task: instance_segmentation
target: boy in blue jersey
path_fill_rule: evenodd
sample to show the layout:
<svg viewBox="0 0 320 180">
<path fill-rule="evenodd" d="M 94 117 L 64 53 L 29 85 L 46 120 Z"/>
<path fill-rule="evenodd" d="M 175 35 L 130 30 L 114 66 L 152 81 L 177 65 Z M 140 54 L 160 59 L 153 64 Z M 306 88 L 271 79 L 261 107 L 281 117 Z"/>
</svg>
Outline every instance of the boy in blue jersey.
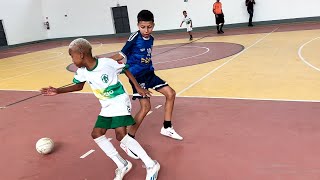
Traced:
<svg viewBox="0 0 320 180">
<path fill-rule="evenodd" d="M 151 56 L 153 44 L 154 39 L 151 34 L 153 30 L 154 26 L 154 18 L 153 13 L 147 10 L 143 10 L 139 12 L 137 17 L 138 21 L 138 25 L 139 31 L 132 33 L 125 45 L 119 53 L 111 57 L 113 59 L 119 61 L 126 57 L 127 61 L 126 62 L 129 66 L 129 71 L 131 72 L 142 88 L 148 89 L 151 88 L 161 93 L 166 97 L 165 108 L 165 112 L 163 126 L 160 132 L 162 135 L 170 137 L 174 139 L 180 140 L 184 139 L 177 133 L 176 133 L 172 126 L 171 121 L 175 98 L 176 94 L 174 90 L 162 79 L 155 75 L 154 70 L 152 63 Z M 138 98 L 140 103 L 140 109 L 134 118 L 137 123 L 129 128 L 129 136 L 134 137 L 137 130 L 145 117 L 151 108 L 150 97 L 144 97 L 137 93 L 137 91 L 132 82 L 130 81 L 133 91 L 133 99 Z"/>
</svg>

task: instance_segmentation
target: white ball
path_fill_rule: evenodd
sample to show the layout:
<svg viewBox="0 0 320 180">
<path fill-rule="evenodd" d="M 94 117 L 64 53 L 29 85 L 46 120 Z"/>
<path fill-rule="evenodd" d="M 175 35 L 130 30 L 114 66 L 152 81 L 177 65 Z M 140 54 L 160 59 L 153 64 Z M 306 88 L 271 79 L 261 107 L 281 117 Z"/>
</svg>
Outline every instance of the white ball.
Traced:
<svg viewBox="0 0 320 180">
<path fill-rule="evenodd" d="M 36 144 L 36 148 L 37 152 L 39 152 L 41 154 L 47 154 L 51 153 L 54 147 L 54 143 L 53 140 L 47 137 L 45 137 L 40 139 L 39 139 Z"/>
</svg>

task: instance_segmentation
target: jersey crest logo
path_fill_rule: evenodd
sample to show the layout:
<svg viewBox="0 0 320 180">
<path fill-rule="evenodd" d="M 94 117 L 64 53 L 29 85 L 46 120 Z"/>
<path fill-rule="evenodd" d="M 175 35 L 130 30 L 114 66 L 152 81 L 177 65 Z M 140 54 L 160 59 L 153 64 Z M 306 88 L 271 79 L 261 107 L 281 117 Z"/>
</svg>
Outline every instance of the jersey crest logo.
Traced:
<svg viewBox="0 0 320 180">
<path fill-rule="evenodd" d="M 101 80 L 105 83 L 109 82 L 108 81 L 108 75 L 104 74 L 101 76 Z"/>
</svg>

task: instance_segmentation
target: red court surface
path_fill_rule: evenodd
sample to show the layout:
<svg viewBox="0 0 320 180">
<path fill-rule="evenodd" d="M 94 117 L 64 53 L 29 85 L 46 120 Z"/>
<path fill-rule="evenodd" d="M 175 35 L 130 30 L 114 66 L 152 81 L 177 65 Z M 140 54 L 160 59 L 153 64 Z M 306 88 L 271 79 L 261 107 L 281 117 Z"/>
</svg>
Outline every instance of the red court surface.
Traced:
<svg viewBox="0 0 320 180">
<path fill-rule="evenodd" d="M 137 139 L 152 157 L 158 160 L 162 166 L 158 179 L 175 180 L 181 179 L 188 180 L 235 179 L 244 180 L 251 179 L 268 180 L 273 179 L 308 180 L 320 178 L 320 159 L 318 155 L 320 148 L 317 144 L 320 136 L 320 124 L 317 117 L 320 112 L 320 103 L 241 100 L 204 98 L 178 98 L 175 105 L 174 122 L 176 129 L 186 138 L 182 141 L 177 141 L 164 137 L 159 133 L 162 121 L 163 108 L 155 109 L 156 105 L 163 104 L 164 97 L 153 97 L 152 113 L 148 116 L 137 134 Z M 100 180 L 113 178 L 115 166 L 92 141 L 90 133 L 99 109 L 100 105 L 92 94 L 67 94 L 54 97 L 48 97 L 40 96 L 32 99 L 9 107 L 0 111 L 1 115 L 0 134 L 2 145 L 1 152 L 1 179 L 43 179 L 50 180 L 65 179 Z M 56 142 L 56 149 L 52 154 L 44 156 L 39 155 L 35 150 L 35 142 L 44 135 L 50 137 Z M 145 169 L 141 168 L 142 162 L 130 159 L 135 168 L 126 176 L 126 179 L 139 180 L 145 178 Z M 127 157 L 119 147 L 111 129 L 107 134 L 123 156 Z M 32 92 L 14 92 L 13 96 L 31 96 L 36 94 Z M 83 159 L 79 157 L 91 149 L 96 151 Z M 134 100 L 133 107 L 139 106 Z M 1 98 L 6 92 L 1 91 Z"/>
</svg>

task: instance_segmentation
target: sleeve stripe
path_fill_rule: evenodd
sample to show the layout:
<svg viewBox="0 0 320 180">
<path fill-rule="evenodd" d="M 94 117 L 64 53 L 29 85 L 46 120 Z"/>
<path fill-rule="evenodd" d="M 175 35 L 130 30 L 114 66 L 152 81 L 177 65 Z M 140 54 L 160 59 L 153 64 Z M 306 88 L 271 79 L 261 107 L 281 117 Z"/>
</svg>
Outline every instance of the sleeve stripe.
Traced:
<svg viewBox="0 0 320 180">
<path fill-rule="evenodd" d="M 119 53 L 123 58 L 127 59 L 127 57 L 123 52 L 119 52 Z"/>
<path fill-rule="evenodd" d="M 128 41 L 132 41 L 138 34 L 138 30 L 137 32 L 133 33 L 129 36 Z"/>
<path fill-rule="evenodd" d="M 78 84 L 83 83 L 78 80 L 74 78 L 73 79 L 73 83 Z"/>
</svg>

